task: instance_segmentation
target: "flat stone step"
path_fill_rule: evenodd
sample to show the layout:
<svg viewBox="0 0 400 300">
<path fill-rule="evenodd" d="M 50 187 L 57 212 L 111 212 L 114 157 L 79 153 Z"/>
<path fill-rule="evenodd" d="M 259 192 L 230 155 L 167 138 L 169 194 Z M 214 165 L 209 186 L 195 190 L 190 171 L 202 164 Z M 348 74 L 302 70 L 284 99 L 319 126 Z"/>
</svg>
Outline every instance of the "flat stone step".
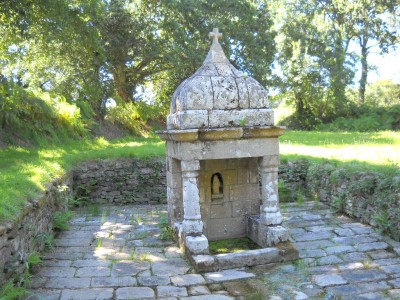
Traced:
<svg viewBox="0 0 400 300">
<path fill-rule="evenodd" d="M 214 272 L 206 273 L 204 275 L 208 282 L 219 282 L 235 280 L 243 279 L 248 278 L 255 277 L 255 274 L 251 273 L 241 270 L 234 269 L 231 269 L 222 271 L 218 272 Z"/>
</svg>

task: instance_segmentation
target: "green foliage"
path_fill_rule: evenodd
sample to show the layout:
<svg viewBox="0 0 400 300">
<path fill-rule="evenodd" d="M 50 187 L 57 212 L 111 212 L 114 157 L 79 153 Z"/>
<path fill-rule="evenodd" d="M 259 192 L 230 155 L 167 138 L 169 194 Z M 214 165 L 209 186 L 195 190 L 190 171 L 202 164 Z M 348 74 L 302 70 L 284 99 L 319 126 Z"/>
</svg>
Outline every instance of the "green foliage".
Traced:
<svg viewBox="0 0 400 300">
<path fill-rule="evenodd" d="M 121 125 L 123 128 L 127 129 L 132 133 L 138 136 L 144 135 L 148 130 L 146 127 L 145 122 L 148 118 L 154 117 L 154 113 L 151 108 L 151 107 L 143 103 L 136 104 L 129 102 L 131 103 L 122 103 L 114 107 L 109 108 L 106 116 L 107 120 L 111 121 L 112 123 Z"/>
<path fill-rule="evenodd" d="M 29 268 L 31 268 L 42 263 L 42 261 L 40 253 L 36 251 L 33 252 L 28 255 L 27 261 L 28 267 Z"/>
<path fill-rule="evenodd" d="M 64 212 L 56 212 L 54 216 L 54 223 L 53 225 L 54 229 L 59 230 L 68 230 L 70 227 L 69 222 L 73 216 L 73 212 L 71 211 L 66 211 Z"/>
<path fill-rule="evenodd" d="M 173 240 L 175 239 L 175 235 L 174 228 L 170 226 L 169 227 L 168 217 L 166 213 L 162 213 L 160 214 L 159 223 L 160 228 L 161 226 L 161 231 L 160 238 L 163 240 Z"/>
<path fill-rule="evenodd" d="M 4 284 L 0 290 L 0 300 L 11 300 L 22 299 L 26 296 L 27 292 L 25 287 L 16 285 L 13 281 L 9 281 Z"/>
<path fill-rule="evenodd" d="M 50 233 L 41 233 L 34 237 L 33 243 L 36 244 L 43 244 L 45 249 L 46 250 L 53 251 L 54 247 L 54 235 Z"/>
<path fill-rule="evenodd" d="M 175 235 L 174 230 L 171 226 L 164 226 L 163 228 L 162 226 L 160 237 L 163 240 L 173 240 L 175 239 Z"/>
<path fill-rule="evenodd" d="M 80 114 L 80 110 L 74 105 L 67 103 L 62 96 L 52 97 L 47 93 L 36 93 L 25 90 L 17 85 L 3 80 L 0 84 L 0 130 L 9 131 L 12 127 L 12 134 L 27 138 L 32 138 L 36 135 L 44 136 L 49 136 L 55 138 L 62 138 L 66 135 L 77 138 L 85 136 L 87 133 L 86 125 Z"/>
<path fill-rule="evenodd" d="M 395 83 L 389 80 L 381 80 L 371 84 L 367 87 L 365 103 L 372 106 L 385 107 L 390 107 L 400 103 L 400 83 Z"/>
<path fill-rule="evenodd" d="M 259 249 L 261 247 L 260 246 L 253 242 L 253 241 L 246 237 L 243 238 L 227 239 L 215 241 L 210 241 L 209 246 L 210 253 L 214 255 L 217 254 L 227 253 L 238 252 L 249 250 Z"/>
<path fill-rule="evenodd" d="M 311 164 L 308 170 L 307 179 L 307 184 L 313 192 L 317 193 L 321 200 L 332 205 L 340 212 L 344 212 L 350 215 L 361 219 L 363 222 L 368 223 L 375 221 L 378 231 L 388 235 L 397 240 L 400 240 L 400 210 L 398 206 L 400 199 L 400 182 L 398 174 L 383 174 L 372 172 L 360 172 L 359 170 L 343 169 L 327 164 Z"/>
<path fill-rule="evenodd" d="M 335 131 L 345 131 L 370 132 L 388 130 L 398 130 L 400 127 L 400 106 L 399 104 L 387 107 L 373 105 L 368 103 L 360 106 L 353 106 L 346 116 L 340 117 L 336 119 L 331 123 L 319 126 L 318 130 Z"/>
</svg>

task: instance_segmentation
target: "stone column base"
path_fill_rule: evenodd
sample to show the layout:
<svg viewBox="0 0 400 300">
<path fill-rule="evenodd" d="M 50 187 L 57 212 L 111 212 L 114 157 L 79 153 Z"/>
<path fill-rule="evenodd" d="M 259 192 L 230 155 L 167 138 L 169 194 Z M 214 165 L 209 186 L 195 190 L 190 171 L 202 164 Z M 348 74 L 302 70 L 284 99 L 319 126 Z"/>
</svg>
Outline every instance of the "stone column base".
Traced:
<svg viewBox="0 0 400 300">
<path fill-rule="evenodd" d="M 192 254 L 208 254 L 209 252 L 209 246 L 207 237 L 204 235 L 200 235 L 202 236 L 186 236 L 184 240 L 185 240 L 185 245 L 186 251 L 188 251 Z"/>
<path fill-rule="evenodd" d="M 261 223 L 259 216 L 249 216 L 247 221 L 247 225 L 246 229 L 248 237 L 258 244 L 262 247 L 268 247 L 276 245 L 282 242 L 288 241 L 290 237 L 290 231 L 285 227 L 281 225 L 270 225 L 268 226 Z"/>
<path fill-rule="evenodd" d="M 197 235 L 193 235 L 185 233 L 184 226 L 183 224 L 179 223 L 175 223 L 175 231 L 178 236 L 179 244 L 181 250 L 188 254 L 192 255 L 207 254 L 209 253 L 209 246 L 207 237 L 203 234 Z"/>
</svg>

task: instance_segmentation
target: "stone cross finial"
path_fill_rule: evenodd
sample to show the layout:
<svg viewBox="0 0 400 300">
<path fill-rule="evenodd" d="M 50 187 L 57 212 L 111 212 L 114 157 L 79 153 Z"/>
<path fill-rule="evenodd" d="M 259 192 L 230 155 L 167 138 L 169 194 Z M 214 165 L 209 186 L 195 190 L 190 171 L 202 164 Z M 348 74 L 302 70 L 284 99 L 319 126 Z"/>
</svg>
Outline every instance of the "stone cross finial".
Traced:
<svg viewBox="0 0 400 300">
<path fill-rule="evenodd" d="M 217 28 L 213 28 L 213 31 L 209 33 L 209 38 L 213 38 L 213 43 L 216 42 L 218 42 L 218 39 L 221 38 L 222 38 L 222 33 L 219 33 L 219 29 Z"/>
</svg>

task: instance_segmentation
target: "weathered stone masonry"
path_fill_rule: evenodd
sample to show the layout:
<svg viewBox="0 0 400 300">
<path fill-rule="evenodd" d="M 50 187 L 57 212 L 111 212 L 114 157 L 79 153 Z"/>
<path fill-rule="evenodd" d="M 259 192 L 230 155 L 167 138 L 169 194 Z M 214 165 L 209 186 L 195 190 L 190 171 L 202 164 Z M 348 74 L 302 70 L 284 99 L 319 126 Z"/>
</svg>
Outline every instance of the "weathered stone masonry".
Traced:
<svg viewBox="0 0 400 300">
<path fill-rule="evenodd" d="M 69 175 L 61 179 L 54 181 L 43 194 L 36 199 L 30 202 L 22 209 L 20 214 L 13 220 L 3 225 L 0 225 L 0 287 L 7 280 L 18 274 L 22 274 L 25 270 L 28 257 L 32 252 L 43 250 L 47 239 L 52 234 L 53 228 L 53 220 L 55 212 L 66 209 L 66 199 L 72 196 L 72 176 Z"/>
<path fill-rule="evenodd" d="M 154 160 L 138 161 L 135 157 L 115 160 L 95 161 L 83 163 L 74 170 L 74 176 L 71 174 L 50 184 L 46 192 L 27 205 L 13 222 L 0 225 L 0 286 L 12 275 L 21 274 L 25 268 L 25 262 L 29 254 L 43 248 L 46 235 L 52 232 L 54 212 L 64 209 L 65 198 L 72 197 L 72 186 L 95 192 L 96 185 L 104 192 L 103 196 L 89 199 L 93 202 L 111 203 L 119 199 L 113 191 L 118 187 L 119 195 L 124 195 L 124 188 L 131 189 L 130 182 L 123 181 L 116 185 L 125 176 L 113 176 L 131 171 L 133 165 L 137 177 L 143 176 L 143 181 L 138 181 L 140 191 L 146 191 L 143 195 L 138 194 L 135 199 L 142 201 L 152 196 L 149 192 L 154 188 L 149 189 L 145 178 L 149 178 L 149 170 L 159 178 L 150 183 L 156 182 L 155 197 L 155 202 L 159 202 L 160 192 L 165 193 L 166 172 L 162 157 Z M 281 164 L 279 168 L 280 178 L 294 191 L 300 188 L 306 188 L 318 193 L 321 200 L 332 206 L 340 204 L 342 209 L 351 216 L 358 217 L 365 223 L 377 226 L 375 216 L 384 210 L 379 205 L 379 199 L 384 200 L 384 204 L 390 206 L 387 210 L 392 232 L 391 236 L 396 239 L 400 239 L 400 215 L 396 199 L 400 200 L 400 177 L 390 177 L 375 173 L 357 173 L 347 174 L 344 170 L 338 169 L 330 165 L 317 165 L 311 166 L 305 160 Z M 253 193 L 255 179 L 251 174 L 237 173 L 234 167 L 222 161 L 216 161 L 226 166 L 225 184 L 232 182 L 249 182 L 250 193 Z M 211 198 L 211 188 L 208 183 L 209 175 L 215 169 L 205 166 L 204 173 L 200 173 L 200 192 L 201 199 Z M 232 213 L 236 212 L 234 202 L 227 204 Z M 357 183 L 360 181 L 365 182 L 369 190 Z M 243 160 L 241 164 L 251 164 L 255 162 Z M 385 191 L 385 198 L 379 197 L 381 191 Z M 224 193 L 232 193 L 232 189 L 225 189 Z M 222 205 L 218 200 L 210 205 Z M 216 217 L 220 207 L 214 207 Z M 89 179 L 95 179 L 97 184 L 93 186 L 94 181 Z M 242 208 L 250 210 L 249 205 Z M 117 169 L 125 170 L 119 173 Z M 166 201 L 165 194 L 162 203 Z M 343 198 L 347 201 L 337 201 Z"/>
<path fill-rule="evenodd" d="M 114 160 L 102 160 L 85 162 L 81 164 L 63 178 L 53 182 L 44 193 L 24 207 L 19 215 L 12 221 L 0 226 L 0 286 L 11 277 L 24 272 L 29 254 L 43 249 L 46 241 L 53 233 L 54 214 L 58 211 L 65 210 L 68 198 L 76 197 L 91 203 L 136 204 L 157 204 L 166 202 L 166 180 L 164 158 L 143 159 L 125 158 Z"/>
<path fill-rule="evenodd" d="M 89 198 L 91 202 L 101 203 L 128 204 L 158 204 L 166 202 L 166 193 L 165 160 L 161 158 L 147 159 L 121 158 L 123 159 L 111 160 L 93 161 L 85 162 L 73 170 L 74 184 L 73 188 L 77 197 Z"/>
</svg>

